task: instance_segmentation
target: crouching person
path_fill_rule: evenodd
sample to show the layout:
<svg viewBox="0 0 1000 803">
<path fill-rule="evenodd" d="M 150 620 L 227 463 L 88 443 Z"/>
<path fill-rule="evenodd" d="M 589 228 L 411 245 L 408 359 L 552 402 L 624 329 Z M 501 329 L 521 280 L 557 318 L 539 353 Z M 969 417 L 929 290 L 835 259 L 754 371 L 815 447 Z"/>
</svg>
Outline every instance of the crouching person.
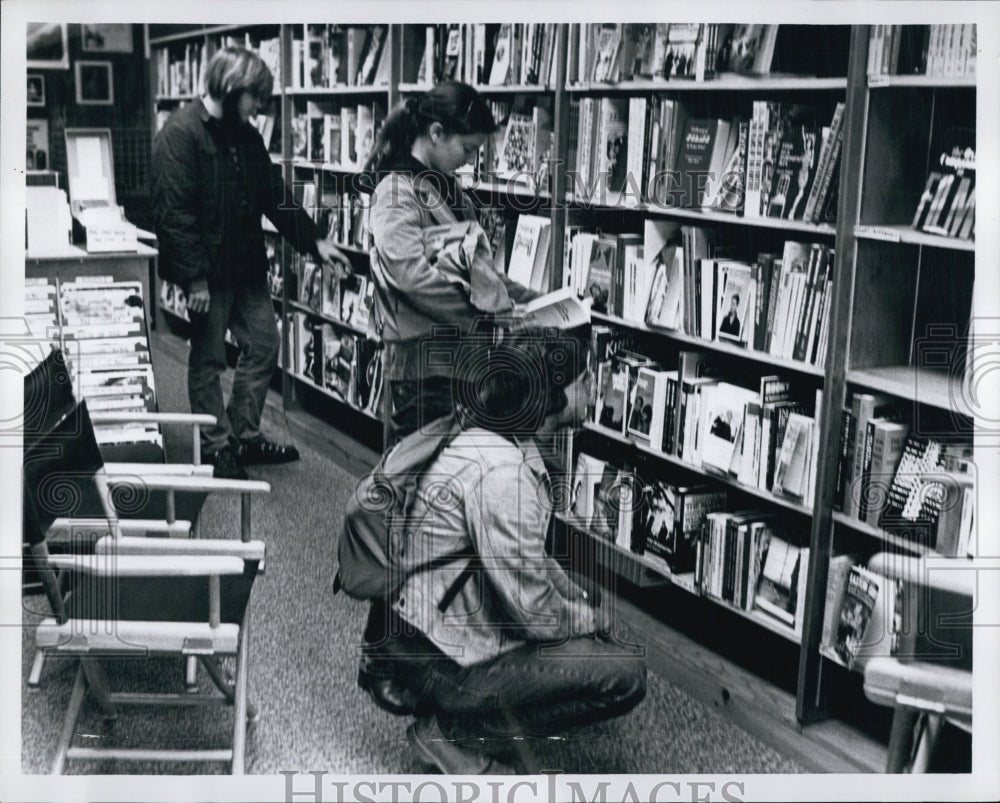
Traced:
<svg viewBox="0 0 1000 803">
<path fill-rule="evenodd" d="M 449 774 L 508 774 L 516 771 L 502 751 L 481 752 L 480 745 L 512 745 L 514 737 L 548 736 L 630 712 L 646 695 L 646 668 L 642 655 L 611 638 L 611 620 L 606 603 L 598 606 L 544 549 L 552 511 L 552 490 L 543 454 L 553 432 L 581 425 L 585 417 L 592 384 L 586 337 L 527 331 L 510 337 L 470 362 L 470 397 L 460 404 L 461 430 L 436 458 L 418 482 L 416 500 L 409 514 L 404 561 L 414 570 L 390 604 L 388 632 L 379 647 L 379 658 L 393 664 L 396 681 L 419 699 L 416 722 L 406 732 L 410 744 L 423 764 Z M 448 556 L 472 551 L 477 557 L 448 562 Z"/>
</svg>

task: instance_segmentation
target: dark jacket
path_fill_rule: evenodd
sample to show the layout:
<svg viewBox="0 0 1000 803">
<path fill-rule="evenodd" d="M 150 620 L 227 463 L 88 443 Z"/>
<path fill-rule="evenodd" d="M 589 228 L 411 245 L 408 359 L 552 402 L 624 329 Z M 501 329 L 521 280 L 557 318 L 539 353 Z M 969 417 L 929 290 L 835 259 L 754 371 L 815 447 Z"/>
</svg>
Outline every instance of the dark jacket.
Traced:
<svg viewBox="0 0 1000 803">
<path fill-rule="evenodd" d="M 253 222 L 246 233 L 247 264 L 238 276 L 228 269 L 222 256 L 227 200 L 226 186 L 228 149 L 219 143 L 208 127 L 210 114 L 200 99 L 195 99 L 169 117 L 153 142 L 151 172 L 151 199 L 154 224 L 159 242 L 158 272 L 161 278 L 178 283 L 187 290 L 194 279 L 205 278 L 213 290 L 266 281 L 268 263 L 259 219 L 262 212 L 297 251 L 319 257 L 316 248 L 317 231 L 314 223 L 301 208 L 293 205 L 291 193 L 281 178 L 279 167 L 273 164 L 258 132 L 249 124 L 239 125 L 237 146 L 243 155 L 247 194 L 253 205 Z"/>
</svg>

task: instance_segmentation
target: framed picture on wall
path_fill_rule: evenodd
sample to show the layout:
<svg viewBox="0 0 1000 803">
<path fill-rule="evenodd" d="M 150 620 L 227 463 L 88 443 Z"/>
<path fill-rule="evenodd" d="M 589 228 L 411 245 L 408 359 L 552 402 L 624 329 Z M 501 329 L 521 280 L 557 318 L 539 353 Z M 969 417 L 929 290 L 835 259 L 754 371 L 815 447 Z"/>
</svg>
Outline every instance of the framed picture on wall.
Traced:
<svg viewBox="0 0 1000 803">
<path fill-rule="evenodd" d="M 28 22 L 27 30 L 26 65 L 28 69 L 68 69 L 69 65 L 67 29 L 67 23 L 34 23 Z"/>
<path fill-rule="evenodd" d="M 49 169 L 49 134 L 48 119 L 27 119 L 26 149 L 26 170 L 44 170 Z"/>
<path fill-rule="evenodd" d="M 84 23 L 81 26 L 81 39 L 83 52 L 102 52 L 129 53 L 133 52 L 132 24 Z"/>
<path fill-rule="evenodd" d="M 82 105 L 111 105 L 113 101 L 113 87 L 112 66 L 110 62 L 90 61 L 76 61 L 75 65 L 76 103 Z"/>
<path fill-rule="evenodd" d="M 46 104 L 44 75 L 37 73 L 29 73 L 27 76 L 27 106 L 32 107 L 44 107 Z"/>
</svg>

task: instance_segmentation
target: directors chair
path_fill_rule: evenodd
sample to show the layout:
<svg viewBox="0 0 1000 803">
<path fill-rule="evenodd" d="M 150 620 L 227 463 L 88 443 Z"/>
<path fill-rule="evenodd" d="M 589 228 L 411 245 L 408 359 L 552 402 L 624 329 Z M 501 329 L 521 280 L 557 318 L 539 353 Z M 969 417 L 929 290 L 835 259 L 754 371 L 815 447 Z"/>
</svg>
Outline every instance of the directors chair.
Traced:
<svg viewBox="0 0 1000 803">
<path fill-rule="evenodd" d="M 254 715 L 247 701 L 248 647 L 248 608 L 255 577 L 263 568 L 265 546 L 260 540 L 186 539 L 126 535 L 111 501 L 111 483 L 94 435 L 85 401 L 80 403 L 24 451 L 22 500 L 26 536 L 40 571 L 52 614 L 41 621 L 36 632 L 36 645 L 46 655 L 68 657 L 79 661 L 52 768 L 53 774 L 60 774 L 69 760 L 94 759 L 166 761 L 226 761 L 235 775 L 244 773 L 247 720 Z M 72 744 L 86 693 L 92 694 L 108 721 L 115 722 L 121 706 L 229 704 L 235 710 L 230 745 L 223 749 L 180 749 L 86 746 Z M 177 692 L 111 692 L 105 665 L 115 659 L 149 658 L 153 656 L 173 656 L 184 659 L 198 658 L 218 690 L 205 693 Z M 103 515 L 79 517 L 80 487 L 86 486 L 102 504 Z M 218 663 L 223 657 L 235 658 L 235 675 L 231 684 Z M 50 552 L 46 543 L 57 534 L 63 539 L 63 553 Z M 268 492 L 268 483 L 251 483 L 253 492 Z M 151 483 L 159 488 L 176 487 L 154 476 Z M 215 480 L 213 484 L 236 484 Z"/>
</svg>

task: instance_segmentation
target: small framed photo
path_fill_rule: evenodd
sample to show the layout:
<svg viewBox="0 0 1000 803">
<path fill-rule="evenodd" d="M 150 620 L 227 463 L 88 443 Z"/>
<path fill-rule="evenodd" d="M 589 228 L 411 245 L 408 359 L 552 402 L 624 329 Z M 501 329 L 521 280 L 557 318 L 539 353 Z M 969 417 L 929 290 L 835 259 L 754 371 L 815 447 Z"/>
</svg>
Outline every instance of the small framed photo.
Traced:
<svg viewBox="0 0 1000 803">
<path fill-rule="evenodd" d="M 84 52 L 127 53 L 133 53 L 133 47 L 132 24 L 84 23 L 81 26 L 81 36 L 82 48 Z"/>
<path fill-rule="evenodd" d="M 67 23 L 27 23 L 26 68 L 31 69 L 69 69 L 69 58 L 67 28 Z"/>
<path fill-rule="evenodd" d="M 76 103 L 82 105 L 111 105 L 113 101 L 113 87 L 112 66 L 110 62 L 87 61 L 76 61 L 75 66 L 76 90 Z"/>
<path fill-rule="evenodd" d="M 39 73 L 29 73 L 27 76 L 27 106 L 32 107 L 44 107 L 46 104 L 44 75 Z"/>
</svg>

